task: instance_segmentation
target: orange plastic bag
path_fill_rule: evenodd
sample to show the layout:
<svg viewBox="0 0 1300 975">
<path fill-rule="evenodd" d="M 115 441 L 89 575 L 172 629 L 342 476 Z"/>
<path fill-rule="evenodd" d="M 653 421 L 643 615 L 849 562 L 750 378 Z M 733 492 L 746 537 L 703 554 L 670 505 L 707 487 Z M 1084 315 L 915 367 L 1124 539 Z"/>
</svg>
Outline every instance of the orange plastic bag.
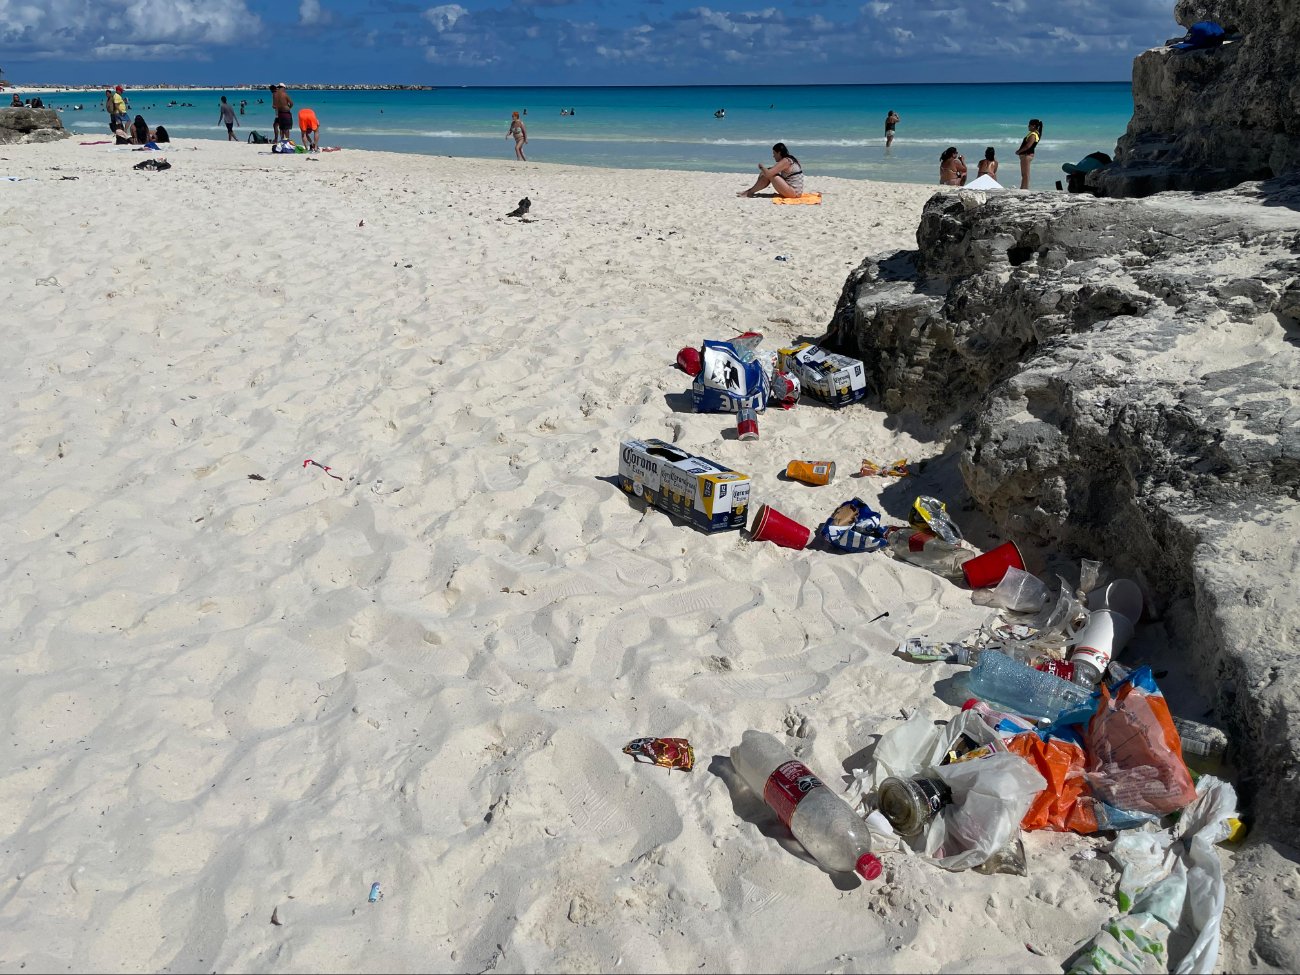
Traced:
<svg viewBox="0 0 1300 975">
<path fill-rule="evenodd" d="M 1024 830 L 1050 829 L 1056 831 L 1071 831 L 1085 834 L 1096 832 L 1100 827 L 1088 796 L 1089 786 L 1083 775 L 1086 757 L 1081 742 L 1071 733 L 1049 735 L 1046 740 L 1033 731 L 1017 735 L 1008 742 L 1008 750 L 1019 755 L 1036 768 L 1047 781 L 1047 787 L 1033 801 L 1021 824 Z"/>
</svg>

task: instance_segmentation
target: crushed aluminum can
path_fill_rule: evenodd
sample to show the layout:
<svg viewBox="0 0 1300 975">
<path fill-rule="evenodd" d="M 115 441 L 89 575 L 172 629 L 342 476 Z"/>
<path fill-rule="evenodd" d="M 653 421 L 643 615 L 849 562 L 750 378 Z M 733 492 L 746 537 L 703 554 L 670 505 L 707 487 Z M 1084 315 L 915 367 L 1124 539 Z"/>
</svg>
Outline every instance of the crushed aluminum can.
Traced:
<svg viewBox="0 0 1300 975">
<path fill-rule="evenodd" d="M 801 387 L 799 379 L 792 374 L 779 370 L 773 372 L 769 395 L 770 402 L 780 405 L 784 409 L 790 409 L 798 403 L 801 395 Z"/>
<path fill-rule="evenodd" d="M 695 761 L 693 748 L 686 738 L 665 738 L 647 737 L 633 740 L 621 750 L 625 753 L 632 756 L 636 762 L 658 765 L 669 770 L 677 769 L 688 771 L 692 769 Z"/>
</svg>

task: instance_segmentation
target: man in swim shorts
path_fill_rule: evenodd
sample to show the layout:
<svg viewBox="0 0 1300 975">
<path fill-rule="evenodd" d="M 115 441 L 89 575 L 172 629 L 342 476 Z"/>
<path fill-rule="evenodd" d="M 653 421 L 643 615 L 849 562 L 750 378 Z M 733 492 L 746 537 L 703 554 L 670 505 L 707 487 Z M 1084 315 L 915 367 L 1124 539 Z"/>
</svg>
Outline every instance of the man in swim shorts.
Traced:
<svg viewBox="0 0 1300 975">
<path fill-rule="evenodd" d="M 291 140 L 292 136 L 293 122 L 292 110 L 293 103 L 284 84 L 280 83 L 273 86 L 273 107 L 276 113 L 275 124 L 276 141 Z"/>
<path fill-rule="evenodd" d="M 310 151 L 318 151 L 319 125 L 316 115 L 311 108 L 303 108 L 298 111 L 298 125 L 302 144 Z"/>
<path fill-rule="evenodd" d="M 219 111 L 219 124 L 224 124 L 227 129 L 228 135 L 228 141 L 237 141 L 233 134 L 233 129 L 238 123 L 232 107 L 227 101 L 226 95 L 221 96 Z"/>
</svg>

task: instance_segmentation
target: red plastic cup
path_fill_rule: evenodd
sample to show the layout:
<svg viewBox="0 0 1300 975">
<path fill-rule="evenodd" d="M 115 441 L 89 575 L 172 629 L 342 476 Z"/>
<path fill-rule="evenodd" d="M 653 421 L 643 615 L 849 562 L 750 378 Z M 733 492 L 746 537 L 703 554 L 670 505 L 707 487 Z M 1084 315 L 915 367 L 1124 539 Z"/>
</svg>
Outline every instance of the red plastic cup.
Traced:
<svg viewBox="0 0 1300 975">
<path fill-rule="evenodd" d="M 701 371 L 702 365 L 699 350 L 691 347 L 684 347 L 677 353 L 676 363 L 684 372 L 691 376 L 695 376 Z"/>
<path fill-rule="evenodd" d="M 1024 570 L 1025 566 L 1022 555 L 1014 542 L 1006 542 L 984 554 L 968 560 L 961 566 L 967 586 L 972 589 L 990 588 L 998 585 L 1009 567 Z"/>
<path fill-rule="evenodd" d="M 770 541 L 781 546 L 798 550 L 805 549 L 811 540 L 812 531 L 768 505 L 764 504 L 758 511 L 751 533 L 751 539 Z"/>
</svg>

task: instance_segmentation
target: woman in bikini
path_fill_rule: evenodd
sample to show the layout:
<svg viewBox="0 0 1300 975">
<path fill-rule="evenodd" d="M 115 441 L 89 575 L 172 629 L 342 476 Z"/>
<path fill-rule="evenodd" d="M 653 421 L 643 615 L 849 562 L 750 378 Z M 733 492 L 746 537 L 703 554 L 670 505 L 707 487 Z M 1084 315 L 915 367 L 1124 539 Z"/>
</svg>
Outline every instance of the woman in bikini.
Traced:
<svg viewBox="0 0 1300 975">
<path fill-rule="evenodd" d="M 517 160 L 526 161 L 523 149 L 527 142 L 526 129 L 520 118 L 518 111 L 512 113 L 512 120 L 508 132 L 508 137 L 513 138 L 515 142 L 515 152 Z"/>
<path fill-rule="evenodd" d="M 962 186 L 966 183 L 967 169 L 963 158 L 958 152 L 957 147 L 950 147 L 941 154 L 940 184 L 948 186 Z"/>
<path fill-rule="evenodd" d="M 760 176 L 751 187 L 738 193 L 737 197 L 753 197 L 758 191 L 770 187 L 779 195 L 786 198 L 792 198 L 802 196 L 804 188 L 804 179 L 802 167 L 797 158 L 789 154 L 785 143 L 777 143 L 772 148 L 775 164 L 769 168 L 758 164 Z"/>
<path fill-rule="evenodd" d="M 996 180 L 999 165 L 995 157 L 995 147 L 986 147 L 984 158 L 978 163 L 978 176 L 988 175 Z"/>
<path fill-rule="evenodd" d="M 1028 133 L 1015 153 L 1020 157 L 1021 183 L 1020 189 L 1025 190 L 1030 189 L 1030 172 L 1036 148 L 1040 141 L 1043 133 L 1043 123 L 1037 119 L 1030 119 L 1028 125 Z"/>
</svg>

